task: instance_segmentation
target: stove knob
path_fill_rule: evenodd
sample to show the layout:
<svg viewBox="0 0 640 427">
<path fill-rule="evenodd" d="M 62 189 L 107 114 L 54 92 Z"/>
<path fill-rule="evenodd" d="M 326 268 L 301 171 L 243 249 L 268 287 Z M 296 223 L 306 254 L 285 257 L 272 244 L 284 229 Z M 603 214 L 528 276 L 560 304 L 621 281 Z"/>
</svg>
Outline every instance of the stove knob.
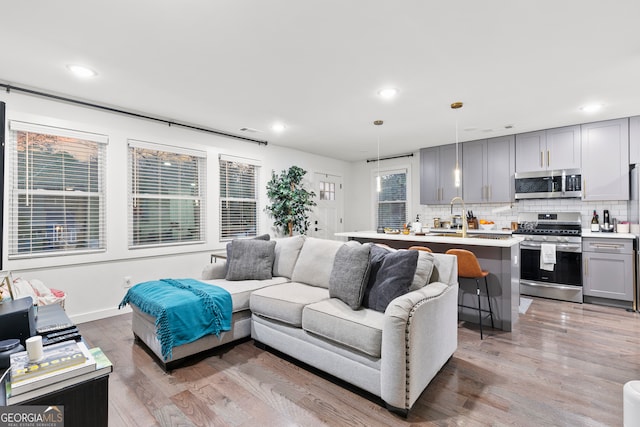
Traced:
<svg viewBox="0 0 640 427">
<path fill-rule="evenodd" d="M 547 241 L 547 236 L 543 236 L 542 239 L 543 241 Z"/>
</svg>

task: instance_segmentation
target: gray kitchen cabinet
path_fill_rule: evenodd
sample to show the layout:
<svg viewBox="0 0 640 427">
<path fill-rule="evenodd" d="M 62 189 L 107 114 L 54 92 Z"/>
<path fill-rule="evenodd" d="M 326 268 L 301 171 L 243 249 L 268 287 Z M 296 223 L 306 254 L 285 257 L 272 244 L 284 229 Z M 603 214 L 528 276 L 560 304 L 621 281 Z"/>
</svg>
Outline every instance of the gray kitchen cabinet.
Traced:
<svg viewBox="0 0 640 427">
<path fill-rule="evenodd" d="M 629 118 L 629 160 L 630 164 L 636 164 L 640 163 L 640 116 L 635 116 Z"/>
<path fill-rule="evenodd" d="M 588 201 L 611 200 L 629 200 L 629 118 L 590 123 L 582 125 L 582 158 L 583 200 Z"/>
<path fill-rule="evenodd" d="M 450 202 L 453 197 L 461 195 L 461 187 L 455 187 L 454 176 L 454 171 L 456 163 L 456 149 L 455 144 L 442 145 L 444 146 L 424 148 L 420 150 L 420 202 L 422 205 L 435 204 L 446 204 Z M 462 149 L 459 145 L 459 164 L 462 169 Z"/>
<path fill-rule="evenodd" d="M 616 238 L 583 238 L 583 291 L 586 302 L 588 297 L 592 297 L 633 302 L 634 261 L 633 256 L 633 240 Z"/>
<path fill-rule="evenodd" d="M 512 177 L 515 169 L 515 152 L 514 135 L 462 143 L 463 151 L 462 177 L 463 199 L 468 203 L 509 202 L 513 201 Z"/>
<path fill-rule="evenodd" d="M 577 125 L 520 134 L 516 135 L 516 157 L 515 164 L 516 172 L 524 172 L 569 169 L 579 169 L 581 165 L 581 127 Z"/>
</svg>

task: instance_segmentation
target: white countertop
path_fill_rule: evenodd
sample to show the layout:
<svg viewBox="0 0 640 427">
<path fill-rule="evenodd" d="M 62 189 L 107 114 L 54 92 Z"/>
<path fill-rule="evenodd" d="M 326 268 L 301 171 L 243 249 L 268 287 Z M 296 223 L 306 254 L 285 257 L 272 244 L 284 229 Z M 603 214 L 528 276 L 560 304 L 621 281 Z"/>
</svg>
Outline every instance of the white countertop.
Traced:
<svg viewBox="0 0 640 427">
<path fill-rule="evenodd" d="M 604 232 L 593 232 L 589 229 L 582 229 L 582 238 L 602 238 L 625 239 L 635 239 L 638 237 L 634 234 L 628 233 Z"/>
<path fill-rule="evenodd" d="M 510 247 L 515 245 L 522 241 L 522 237 L 518 237 L 510 236 L 511 232 L 500 232 L 497 230 L 485 231 L 487 230 L 472 230 L 468 231 L 468 235 L 479 235 L 500 234 L 501 239 L 496 239 L 477 237 L 468 237 L 464 238 L 452 236 L 440 236 L 436 234 L 444 234 L 445 231 L 437 230 L 439 232 L 416 236 L 412 233 L 407 235 L 401 234 L 392 234 L 378 233 L 375 231 L 359 231 L 335 233 L 335 236 L 341 237 L 369 239 L 382 241 L 387 240 L 434 243 L 441 243 L 461 245 L 496 247 Z M 455 234 L 455 230 L 447 230 L 448 234 Z"/>
</svg>

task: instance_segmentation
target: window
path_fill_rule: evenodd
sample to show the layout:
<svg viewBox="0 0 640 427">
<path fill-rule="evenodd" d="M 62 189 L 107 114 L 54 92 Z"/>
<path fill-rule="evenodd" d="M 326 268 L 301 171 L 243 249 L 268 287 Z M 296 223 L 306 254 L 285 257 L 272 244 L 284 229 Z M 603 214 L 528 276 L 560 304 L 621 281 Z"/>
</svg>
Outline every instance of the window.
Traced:
<svg viewBox="0 0 640 427">
<path fill-rule="evenodd" d="M 400 229 L 407 221 L 407 170 L 397 170 L 395 171 L 380 171 L 380 192 L 375 193 L 377 197 L 376 202 L 377 223 L 378 227 L 387 227 L 396 229 Z"/>
<path fill-rule="evenodd" d="M 10 121 L 11 169 L 9 203 L 9 258 L 28 257 L 105 249 L 105 196 L 106 145 L 108 141 L 107 136 L 16 121 Z"/>
<path fill-rule="evenodd" d="M 258 232 L 258 211 L 259 205 L 257 196 L 259 164 L 254 160 L 222 155 L 219 160 L 220 166 L 220 240 L 227 240 L 244 236 L 256 236 Z"/>
<path fill-rule="evenodd" d="M 129 140 L 129 174 L 130 178 L 129 217 L 129 248 L 135 248 L 204 242 L 204 185 L 206 153 L 199 151 Z"/>
<path fill-rule="evenodd" d="M 324 201 L 331 201 L 335 200 L 335 182 L 329 182 L 321 181 L 319 184 L 319 200 Z"/>
</svg>

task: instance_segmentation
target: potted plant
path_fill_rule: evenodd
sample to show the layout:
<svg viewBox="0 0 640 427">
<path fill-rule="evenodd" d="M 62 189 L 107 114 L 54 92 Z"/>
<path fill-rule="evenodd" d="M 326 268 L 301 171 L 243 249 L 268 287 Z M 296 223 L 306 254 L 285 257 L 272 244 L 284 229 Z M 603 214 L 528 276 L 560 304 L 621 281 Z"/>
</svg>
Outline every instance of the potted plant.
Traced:
<svg viewBox="0 0 640 427">
<path fill-rule="evenodd" d="M 267 184 L 267 195 L 272 204 L 265 207 L 265 211 L 274 219 L 274 226 L 283 231 L 283 234 L 291 236 L 295 230 L 301 234 L 306 234 L 310 225 L 308 218 L 308 214 L 316 203 L 313 199 L 315 196 L 315 192 L 306 190 L 302 181 L 306 171 L 300 167 L 292 166 L 287 170 L 283 170 L 281 174 L 272 173 L 272 178 Z"/>
</svg>

